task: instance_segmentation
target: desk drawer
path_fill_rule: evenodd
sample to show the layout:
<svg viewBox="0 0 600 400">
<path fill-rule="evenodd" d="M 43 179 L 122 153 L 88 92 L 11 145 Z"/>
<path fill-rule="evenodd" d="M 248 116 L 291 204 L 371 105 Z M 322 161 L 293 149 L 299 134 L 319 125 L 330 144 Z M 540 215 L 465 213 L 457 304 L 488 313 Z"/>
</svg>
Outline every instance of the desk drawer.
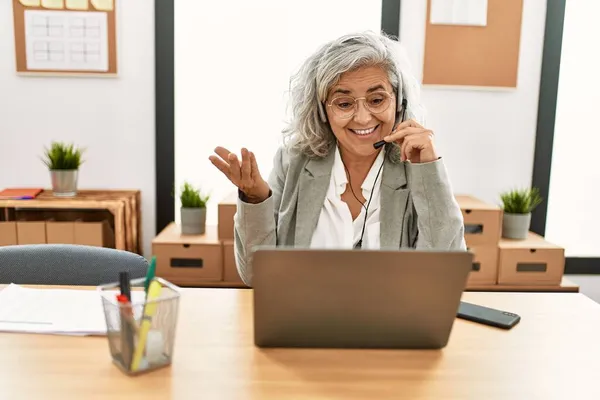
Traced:
<svg viewBox="0 0 600 400">
<path fill-rule="evenodd" d="M 532 248 L 530 249 L 500 249 L 498 280 L 498 284 L 512 284 L 517 285 L 521 284 L 536 285 L 559 285 L 562 279 L 565 261 L 563 249 L 540 249 Z"/>
<path fill-rule="evenodd" d="M 221 281 L 223 278 L 223 256 L 221 244 L 197 244 L 174 243 L 170 244 L 153 244 L 153 252 L 156 257 L 156 275 L 164 278 L 176 284 L 187 285 L 201 284 L 202 282 L 213 281 Z"/>
<path fill-rule="evenodd" d="M 476 210 L 462 209 L 465 233 L 464 235 L 467 246 L 496 246 L 501 236 L 501 221 L 502 215 L 500 211 L 492 210 Z"/>
<path fill-rule="evenodd" d="M 498 245 L 494 246 L 479 246 L 467 248 L 474 254 L 473 265 L 473 269 L 469 275 L 467 286 L 474 285 L 494 285 L 497 283 L 498 267 Z"/>
</svg>

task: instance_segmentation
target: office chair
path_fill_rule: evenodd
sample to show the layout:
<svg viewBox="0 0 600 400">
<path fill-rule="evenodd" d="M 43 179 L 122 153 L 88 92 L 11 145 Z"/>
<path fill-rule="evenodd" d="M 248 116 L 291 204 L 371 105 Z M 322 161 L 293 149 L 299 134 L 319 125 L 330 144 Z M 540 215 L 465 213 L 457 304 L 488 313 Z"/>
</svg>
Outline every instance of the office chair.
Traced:
<svg viewBox="0 0 600 400">
<path fill-rule="evenodd" d="M 148 266 L 146 259 L 139 255 L 126 251 L 92 246 L 53 244 L 37 244 L 35 245 L 17 245 L 0 247 L 0 284 L 11 284 L 80 285 L 94 286 L 119 281 L 119 271 L 128 271 L 132 279 L 145 277 Z"/>
</svg>

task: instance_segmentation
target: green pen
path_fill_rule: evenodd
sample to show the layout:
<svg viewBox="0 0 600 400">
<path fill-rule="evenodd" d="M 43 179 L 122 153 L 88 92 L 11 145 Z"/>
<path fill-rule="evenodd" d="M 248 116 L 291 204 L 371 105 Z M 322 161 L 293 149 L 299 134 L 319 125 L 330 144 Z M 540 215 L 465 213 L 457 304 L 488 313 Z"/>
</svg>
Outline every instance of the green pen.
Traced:
<svg viewBox="0 0 600 400">
<path fill-rule="evenodd" d="M 148 269 L 146 278 L 144 286 L 146 294 L 147 296 L 148 291 L 151 281 L 155 278 L 156 262 L 156 256 L 153 256 L 152 258 Z"/>
</svg>

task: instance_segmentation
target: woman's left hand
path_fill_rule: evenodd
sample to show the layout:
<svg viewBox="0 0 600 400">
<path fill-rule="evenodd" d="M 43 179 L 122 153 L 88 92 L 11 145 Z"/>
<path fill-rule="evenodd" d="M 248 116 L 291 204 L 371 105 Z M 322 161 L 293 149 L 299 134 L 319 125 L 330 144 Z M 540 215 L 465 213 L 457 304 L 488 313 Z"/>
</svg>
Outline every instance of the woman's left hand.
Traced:
<svg viewBox="0 0 600 400">
<path fill-rule="evenodd" d="M 401 147 L 401 160 L 404 161 L 408 160 L 412 163 L 423 163 L 435 161 L 439 158 L 435 150 L 433 139 L 434 135 L 432 131 L 423 127 L 415 121 L 411 119 L 403 122 L 398 125 L 392 133 L 383 139 L 387 142 L 395 142 Z"/>
</svg>

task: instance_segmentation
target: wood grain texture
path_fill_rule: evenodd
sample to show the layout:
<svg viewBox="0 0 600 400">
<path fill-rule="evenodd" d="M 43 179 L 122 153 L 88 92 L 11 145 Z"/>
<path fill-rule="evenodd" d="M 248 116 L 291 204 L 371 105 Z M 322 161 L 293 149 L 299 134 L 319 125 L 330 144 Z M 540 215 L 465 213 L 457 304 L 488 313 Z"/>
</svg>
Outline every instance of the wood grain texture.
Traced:
<svg viewBox="0 0 600 400">
<path fill-rule="evenodd" d="M 2 397 L 9 399 L 39 399 L 52 400 L 79 399 L 284 399 L 524 399 L 599 399 L 600 389 L 597 379 L 600 368 L 600 306 L 581 294 L 513 293 L 464 293 L 463 300 L 520 314 L 523 321 L 509 332 L 457 319 L 448 346 L 441 351 L 367 350 L 259 349 L 254 347 L 252 332 L 252 290 L 224 289 L 183 289 L 173 366 L 134 378 L 126 377 L 111 363 L 106 338 L 90 337 L 83 338 L 18 334 L 0 334 L 0 370 Z"/>
<path fill-rule="evenodd" d="M 53 195 L 51 190 L 43 190 L 35 199 L 27 200 L 0 200 L 0 209 L 4 208 L 8 219 L 10 209 L 23 208 L 32 210 L 57 209 L 86 210 L 90 209 L 97 210 L 106 210 L 113 214 L 114 222 L 115 248 L 130 251 L 138 254 L 142 253 L 141 232 L 141 192 L 137 190 L 79 190 L 75 197 L 57 197 Z"/>
</svg>

